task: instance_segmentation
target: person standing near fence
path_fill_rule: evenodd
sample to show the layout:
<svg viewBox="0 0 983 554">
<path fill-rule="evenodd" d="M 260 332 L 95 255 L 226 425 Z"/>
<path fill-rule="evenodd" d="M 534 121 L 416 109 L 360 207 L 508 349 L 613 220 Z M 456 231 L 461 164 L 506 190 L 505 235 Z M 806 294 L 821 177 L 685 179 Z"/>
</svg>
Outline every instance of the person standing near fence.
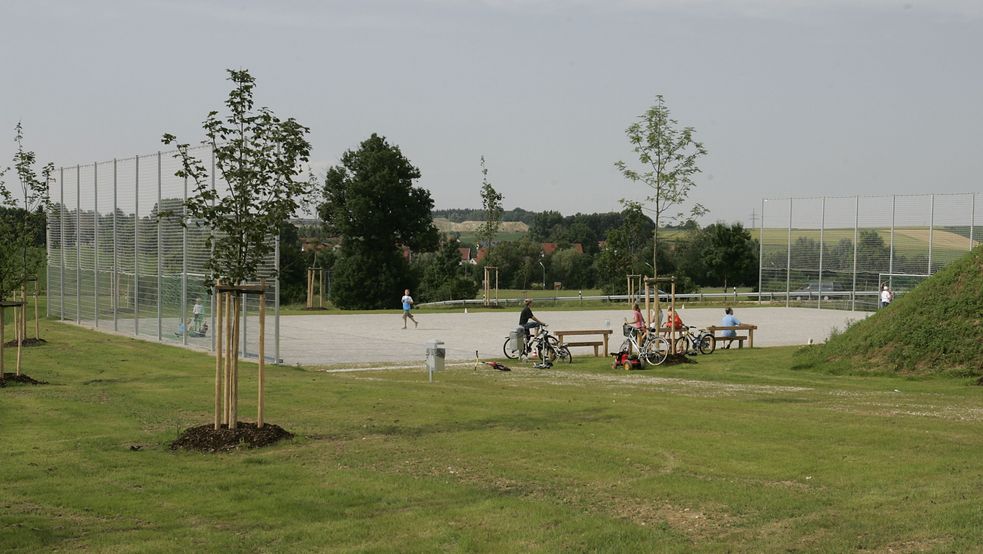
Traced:
<svg viewBox="0 0 983 554">
<path fill-rule="evenodd" d="M 203 308 L 200 297 L 196 297 L 195 302 L 192 309 L 192 330 L 198 332 L 203 322 Z"/>
<path fill-rule="evenodd" d="M 407 318 L 413 321 L 415 328 L 418 327 L 418 322 L 411 313 L 414 302 L 413 298 L 410 295 L 410 289 L 404 289 L 404 295 L 401 300 L 403 311 L 403 319 L 404 325 L 403 329 L 407 329 Z"/>
<path fill-rule="evenodd" d="M 893 301 L 894 295 L 893 291 L 890 289 L 889 285 L 885 283 L 882 287 L 880 294 L 880 307 L 883 308 L 890 304 Z"/>
</svg>

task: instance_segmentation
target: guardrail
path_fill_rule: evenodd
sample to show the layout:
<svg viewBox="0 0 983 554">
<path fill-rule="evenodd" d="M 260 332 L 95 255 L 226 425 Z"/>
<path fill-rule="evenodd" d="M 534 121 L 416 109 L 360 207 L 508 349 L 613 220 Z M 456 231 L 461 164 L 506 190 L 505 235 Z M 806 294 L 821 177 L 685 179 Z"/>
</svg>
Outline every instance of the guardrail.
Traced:
<svg viewBox="0 0 983 554">
<path fill-rule="evenodd" d="M 871 298 L 876 303 L 880 291 L 828 291 L 820 293 L 809 291 L 773 292 L 688 293 L 675 295 L 677 301 L 694 301 L 698 302 L 717 301 L 772 303 L 779 302 L 787 304 L 809 302 L 822 303 L 836 301 L 849 301 L 853 304 L 859 298 Z M 561 296 L 531 297 L 537 302 L 573 302 L 596 301 L 614 303 L 628 303 L 629 297 L 626 293 L 619 295 Z M 484 306 L 484 299 L 465 299 L 422 303 L 418 304 L 419 307 L 464 306 Z M 500 306 L 521 305 L 523 298 L 504 298 L 490 304 Z M 669 294 L 660 294 L 660 302 L 668 302 Z M 644 301 L 644 295 L 636 297 L 640 301 Z M 650 300 L 654 300 L 654 295 L 649 295 Z"/>
</svg>

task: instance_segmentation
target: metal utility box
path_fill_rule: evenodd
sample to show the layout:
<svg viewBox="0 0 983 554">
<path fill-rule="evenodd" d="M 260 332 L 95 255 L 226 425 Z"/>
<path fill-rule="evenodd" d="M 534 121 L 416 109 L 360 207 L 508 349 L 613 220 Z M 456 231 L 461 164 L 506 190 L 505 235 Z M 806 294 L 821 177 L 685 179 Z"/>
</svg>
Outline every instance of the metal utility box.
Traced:
<svg viewBox="0 0 983 554">
<path fill-rule="evenodd" d="M 426 363 L 428 372 L 442 371 L 445 367 L 445 362 L 446 350 L 444 347 L 444 342 L 439 340 L 434 339 L 427 343 L 426 358 Z"/>
</svg>

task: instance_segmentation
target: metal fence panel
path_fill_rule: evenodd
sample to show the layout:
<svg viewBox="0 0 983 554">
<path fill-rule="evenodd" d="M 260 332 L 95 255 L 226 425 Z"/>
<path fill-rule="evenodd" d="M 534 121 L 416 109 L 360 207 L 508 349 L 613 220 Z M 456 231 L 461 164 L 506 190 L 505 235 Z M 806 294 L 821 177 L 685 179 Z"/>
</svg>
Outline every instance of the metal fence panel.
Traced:
<svg viewBox="0 0 983 554">
<path fill-rule="evenodd" d="M 100 329 L 109 329 L 143 338 L 213 349 L 214 314 L 212 292 L 206 284 L 210 229 L 186 216 L 184 201 L 194 193 L 194 183 L 174 175 L 181 165 L 172 151 L 65 168 L 56 171 L 51 183 L 52 208 L 48 218 L 47 290 L 49 315 Z M 278 309 L 275 301 L 277 260 L 272 254 L 261 267 L 257 279 L 266 279 L 271 289 L 267 296 L 268 331 L 265 349 L 271 359 L 277 350 Z M 242 322 L 243 332 L 242 352 L 249 357 L 258 353 L 258 300 L 255 295 L 247 300 Z M 225 195 L 229 188 L 215 169 L 210 147 L 199 147 L 191 150 L 210 170 L 206 183 Z"/>
<path fill-rule="evenodd" d="M 778 199 L 767 199 L 762 202 L 762 223 L 758 231 L 760 239 L 760 291 L 784 300 L 787 305 L 812 305 L 820 307 L 872 310 L 878 307 L 878 292 L 881 284 L 888 284 L 897 292 L 904 293 L 926 277 L 967 253 L 983 239 L 979 230 L 980 216 L 976 214 L 981 194 L 944 194 Z"/>
</svg>

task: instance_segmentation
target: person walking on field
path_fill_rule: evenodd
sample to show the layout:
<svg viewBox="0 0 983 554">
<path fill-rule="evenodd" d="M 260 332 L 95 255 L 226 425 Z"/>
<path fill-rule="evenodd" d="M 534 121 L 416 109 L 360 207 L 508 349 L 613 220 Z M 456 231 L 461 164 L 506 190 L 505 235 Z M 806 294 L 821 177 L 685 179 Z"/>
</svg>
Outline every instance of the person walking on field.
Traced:
<svg viewBox="0 0 983 554">
<path fill-rule="evenodd" d="M 407 318 L 414 322 L 414 328 L 418 327 L 418 322 L 411 313 L 414 302 L 413 298 L 410 295 L 410 289 L 404 289 L 404 295 L 401 300 L 403 309 L 403 319 L 404 325 L 403 329 L 407 329 Z"/>
</svg>

